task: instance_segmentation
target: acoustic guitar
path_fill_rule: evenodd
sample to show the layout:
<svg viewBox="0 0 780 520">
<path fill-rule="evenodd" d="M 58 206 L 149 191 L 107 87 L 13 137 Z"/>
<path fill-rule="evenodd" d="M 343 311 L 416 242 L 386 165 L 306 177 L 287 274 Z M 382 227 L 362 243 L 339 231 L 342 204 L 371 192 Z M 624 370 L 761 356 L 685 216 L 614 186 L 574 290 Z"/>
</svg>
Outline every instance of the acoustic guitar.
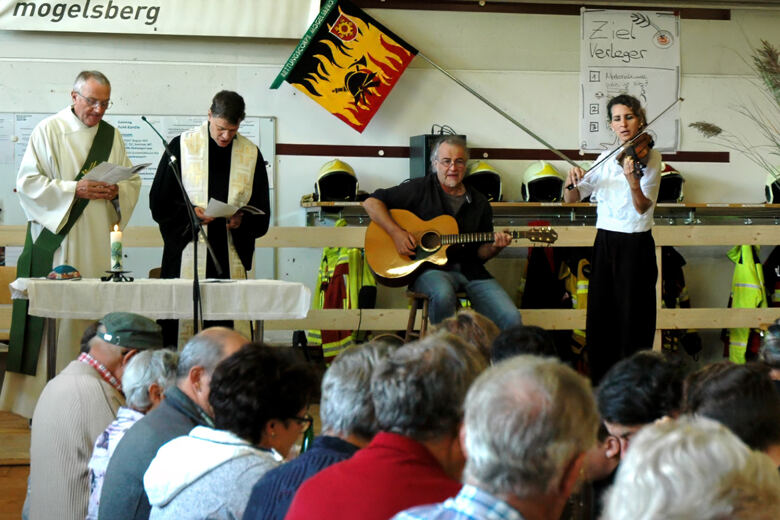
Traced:
<svg viewBox="0 0 780 520">
<path fill-rule="evenodd" d="M 372 271 L 388 285 L 404 285 L 404 280 L 427 262 L 443 266 L 447 261 L 447 248 L 453 244 L 494 242 L 494 232 L 482 232 L 459 234 L 456 219 L 449 215 L 442 215 L 426 222 L 407 210 L 393 209 L 389 212 L 398 225 L 410 232 L 416 239 L 417 245 L 415 254 L 411 256 L 401 255 L 397 252 L 394 242 L 388 233 L 373 221 L 368 226 L 365 237 L 365 249 L 366 259 Z M 556 241 L 558 236 L 554 230 L 548 227 L 530 229 L 526 231 L 510 231 L 513 240 L 524 238 L 534 242 L 550 244 Z"/>
</svg>

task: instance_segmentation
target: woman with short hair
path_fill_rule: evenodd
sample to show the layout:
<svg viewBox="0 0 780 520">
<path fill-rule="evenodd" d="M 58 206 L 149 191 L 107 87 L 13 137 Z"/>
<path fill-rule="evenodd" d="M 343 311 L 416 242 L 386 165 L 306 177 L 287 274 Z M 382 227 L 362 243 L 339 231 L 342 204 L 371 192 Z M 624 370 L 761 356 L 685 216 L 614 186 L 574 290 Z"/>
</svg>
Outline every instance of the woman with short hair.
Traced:
<svg viewBox="0 0 780 520">
<path fill-rule="evenodd" d="M 144 476 L 144 486 L 152 506 L 150 519 L 223 519 L 242 518 L 253 485 L 269 470 L 279 465 L 289 453 L 294 443 L 313 422 L 306 410 L 318 389 L 318 378 L 308 366 L 294 358 L 288 350 L 250 343 L 220 363 L 215 370 L 210 385 L 209 403 L 213 409 L 215 428 L 197 426 L 186 436 L 176 438 L 161 447 Z"/>
</svg>

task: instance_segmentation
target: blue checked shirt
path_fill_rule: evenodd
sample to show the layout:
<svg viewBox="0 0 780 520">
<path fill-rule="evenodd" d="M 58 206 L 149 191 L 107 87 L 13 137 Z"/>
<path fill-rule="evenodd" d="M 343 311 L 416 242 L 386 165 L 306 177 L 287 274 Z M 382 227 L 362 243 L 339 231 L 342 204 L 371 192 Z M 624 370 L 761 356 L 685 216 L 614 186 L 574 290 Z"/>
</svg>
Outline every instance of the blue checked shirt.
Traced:
<svg viewBox="0 0 780 520">
<path fill-rule="evenodd" d="M 519 512 L 506 503 L 487 493 L 473 486 L 465 484 L 456 497 L 448 499 L 442 503 L 414 507 L 396 514 L 392 520 L 524 520 Z"/>
</svg>

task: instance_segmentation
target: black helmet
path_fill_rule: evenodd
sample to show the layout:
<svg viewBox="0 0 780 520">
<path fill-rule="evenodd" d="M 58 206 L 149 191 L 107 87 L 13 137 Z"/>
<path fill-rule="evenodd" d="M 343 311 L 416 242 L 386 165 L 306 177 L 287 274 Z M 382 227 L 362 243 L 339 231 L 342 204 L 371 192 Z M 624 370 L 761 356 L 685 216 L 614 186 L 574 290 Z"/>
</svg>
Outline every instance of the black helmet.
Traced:
<svg viewBox="0 0 780 520">
<path fill-rule="evenodd" d="M 462 182 L 467 186 L 471 187 L 485 196 L 489 202 L 500 202 L 502 199 L 502 182 L 500 174 L 493 166 L 484 161 L 478 161 L 473 163 L 469 166 L 468 173 Z"/>
<path fill-rule="evenodd" d="M 768 173 L 766 179 L 765 188 L 765 192 L 766 202 L 772 204 L 780 204 L 780 177 L 776 176 L 772 173 Z"/>
<path fill-rule="evenodd" d="M 356 176 L 352 167 L 339 159 L 335 159 L 324 164 L 319 171 L 317 182 L 315 184 L 315 200 L 324 201 L 340 202 L 347 201 L 355 201 L 357 197 L 358 183 Z"/>
<path fill-rule="evenodd" d="M 523 176 L 522 192 L 526 201 L 531 202 L 557 202 L 563 200 L 562 191 L 565 178 L 555 167 L 543 160 L 532 163 L 526 170 Z"/>
<path fill-rule="evenodd" d="M 683 201 L 683 190 L 684 180 L 680 173 L 673 167 L 667 163 L 662 163 L 662 167 L 659 191 L 657 201 L 661 203 L 678 203 Z"/>
</svg>

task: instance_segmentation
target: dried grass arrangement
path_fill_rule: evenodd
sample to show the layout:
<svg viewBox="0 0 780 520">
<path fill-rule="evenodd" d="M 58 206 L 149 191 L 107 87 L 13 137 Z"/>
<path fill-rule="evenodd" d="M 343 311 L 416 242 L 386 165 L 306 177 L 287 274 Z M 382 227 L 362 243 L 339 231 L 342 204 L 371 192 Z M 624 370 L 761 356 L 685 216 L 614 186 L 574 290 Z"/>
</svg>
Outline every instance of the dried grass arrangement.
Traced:
<svg viewBox="0 0 780 520">
<path fill-rule="evenodd" d="M 752 144 L 742 137 L 727 131 L 712 123 L 700 121 L 688 124 L 707 138 L 712 138 L 725 147 L 743 154 L 750 160 L 780 181 L 780 51 L 766 40 L 761 40 L 761 46 L 753 50 L 750 65 L 759 80 L 762 94 L 768 99 L 772 108 L 768 111 L 759 107 L 756 102 L 738 105 L 735 109 L 737 113 L 749 119 L 758 127 L 766 142 L 759 144 Z"/>
</svg>

